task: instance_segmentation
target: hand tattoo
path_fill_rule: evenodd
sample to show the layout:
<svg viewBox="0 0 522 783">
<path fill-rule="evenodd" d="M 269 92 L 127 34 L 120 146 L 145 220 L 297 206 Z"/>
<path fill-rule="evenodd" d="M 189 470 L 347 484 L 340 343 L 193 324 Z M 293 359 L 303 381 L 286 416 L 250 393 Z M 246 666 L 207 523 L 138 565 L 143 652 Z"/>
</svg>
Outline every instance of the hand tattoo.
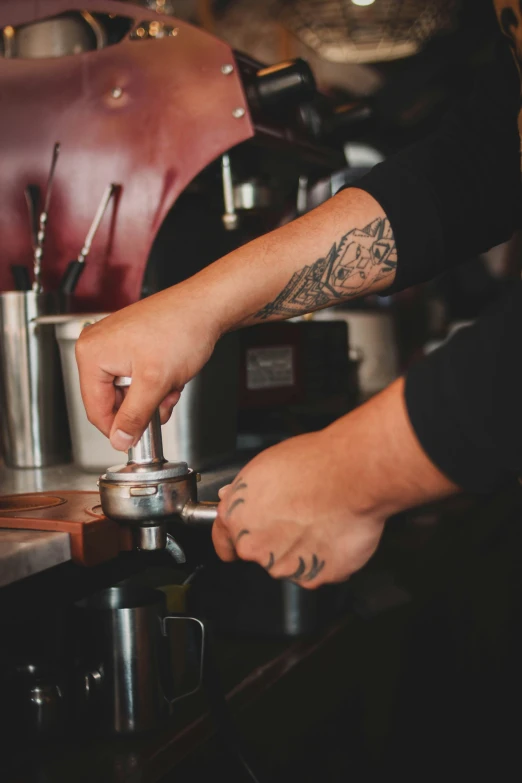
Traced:
<svg viewBox="0 0 522 783">
<path fill-rule="evenodd" d="M 305 560 L 301 557 L 299 557 L 299 565 L 296 571 L 290 575 L 283 578 L 286 579 L 296 581 L 311 581 L 316 578 L 325 565 L 325 561 L 320 561 L 315 554 L 312 557 L 312 563 L 309 571 L 305 574 L 306 568 Z"/>
<path fill-rule="evenodd" d="M 244 503 L 246 501 L 242 498 L 236 498 L 227 509 L 226 513 L 225 514 L 227 518 L 231 516 L 232 512 L 234 511 L 236 507 Z"/>
<path fill-rule="evenodd" d="M 244 529 L 240 531 L 236 538 L 236 542 L 235 543 L 236 545 L 243 536 L 250 534 L 250 531 L 246 529 Z"/>
<path fill-rule="evenodd" d="M 296 571 L 291 575 L 285 578 L 289 579 L 298 580 L 303 576 L 306 569 L 306 565 L 304 559 L 301 557 L 299 557 L 299 565 Z"/>
<path fill-rule="evenodd" d="M 238 476 L 229 491 L 229 496 L 240 490 L 247 489 L 247 484 Z M 241 497 L 234 499 L 225 512 L 225 517 L 229 518 L 233 512 L 237 507 L 245 502 L 245 499 Z M 246 532 L 248 533 L 249 531 L 242 531 L 242 535 Z"/>
<path fill-rule="evenodd" d="M 303 577 L 304 581 L 311 581 L 318 575 L 325 565 L 325 561 L 319 561 L 316 555 L 314 553 L 312 560 L 312 565 L 309 572 Z"/>
<path fill-rule="evenodd" d="M 298 567 L 294 573 L 284 578 L 289 580 L 300 581 L 311 581 L 318 575 L 325 565 L 325 561 L 320 561 L 313 553 L 311 566 L 306 574 L 306 564 L 304 558 L 299 557 L 299 563 Z M 245 502 L 244 497 L 236 497 L 228 507 L 225 513 L 226 518 L 230 517 L 233 512 L 237 507 Z M 230 489 L 230 495 L 241 490 L 247 489 L 247 485 L 239 476 Z M 242 529 L 238 534 L 234 542 L 229 540 L 232 547 L 236 548 L 238 543 L 243 536 L 249 535 L 251 531 L 247 529 Z M 268 562 L 264 569 L 270 571 L 273 567 L 275 563 L 275 556 L 273 552 L 270 552 Z"/>
<path fill-rule="evenodd" d="M 234 493 L 243 489 L 247 489 L 247 485 L 244 481 L 240 481 L 239 478 L 236 483 L 232 486 L 230 490 L 230 494 Z"/>
<path fill-rule="evenodd" d="M 377 282 L 389 278 L 390 285 L 397 265 L 397 251 L 392 229 L 387 218 L 377 218 L 362 229 L 353 229 L 343 236 L 338 244 L 334 244 L 325 258 L 320 258 L 313 264 L 294 274 L 287 285 L 275 299 L 255 314 L 254 318 L 264 320 L 274 316 L 292 317 L 358 296 Z"/>
</svg>

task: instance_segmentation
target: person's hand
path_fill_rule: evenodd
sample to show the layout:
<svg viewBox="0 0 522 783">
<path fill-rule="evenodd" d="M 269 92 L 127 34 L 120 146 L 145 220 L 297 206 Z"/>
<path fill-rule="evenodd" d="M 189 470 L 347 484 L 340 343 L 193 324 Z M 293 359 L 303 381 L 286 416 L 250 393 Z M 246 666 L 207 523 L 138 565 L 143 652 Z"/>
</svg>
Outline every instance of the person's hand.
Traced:
<svg viewBox="0 0 522 783">
<path fill-rule="evenodd" d="M 314 588 L 324 583 L 344 580 L 363 566 L 376 550 L 384 527 L 385 517 L 359 506 L 357 487 L 351 488 L 349 464 L 340 464 L 331 450 L 327 432 L 321 432 L 295 437 L 263 452 L 244 468 L 233 483 L 221 490 L 218 518 L 213 528 L 213 540 L 218 555 L 225 561 L 239 558 L 257 562 L 276 578 L 288 578 L 305 587 Z"/>
<path fill-rule="evenodd" d="M 275 578 L 287 578 L 306 588 L 314 588 L 326 583 L 344 580 L 364 565 L 377 549 L 387 518 L 400 510 L 456 492 L 458 488 L 439 472 L 422 450 L 410 425 L 403 398 L 402 378 L 375 398 L 320 432 L 295 437 L 265 451 L 253 459 L 240 473 L 233 483 L 221 490 L 217 518 L 212 532 L 215 549 L 222 560 L 231 561 L 237 557 L 260 564 Z"/>
<path fill-rule="evenodd" d="M 111 439 L 112 447 L 125 452 L 138 441 L 158 406 L 163 424 L 168 419 L 185 384 L 194 377 L 208 360 L 220 335 L 220 331 L 210 307 L 182 284 L 124 309 L 85 329 L 77 344 L 76 351 L 83 399 L 89 420 Z M 119 390 L 114 388 L 114 379 L 118 376 L 131 376 L 132 383 L 123 401 Z"/>
</svg>

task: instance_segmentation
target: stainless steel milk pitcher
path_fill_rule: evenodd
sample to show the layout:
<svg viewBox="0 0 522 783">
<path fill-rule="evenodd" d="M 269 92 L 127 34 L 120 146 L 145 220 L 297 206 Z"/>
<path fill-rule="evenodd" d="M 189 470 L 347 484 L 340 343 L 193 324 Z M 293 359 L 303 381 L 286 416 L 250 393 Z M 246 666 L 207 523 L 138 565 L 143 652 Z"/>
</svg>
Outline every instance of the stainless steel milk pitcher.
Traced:
<svg viewBox="0 0 522 783">
<path fill-rule="evenodd" d="M 106 732 L 121 734 L 139 733 L 152 729 L 168 715 L 174 703 L 199 689 L 202 679 L 204 639 L 205 632 L 202 621 L 191 617 L 166 615 L 166 597 L 161 591 L 126 585 L 107 589 L 77 604 L 82 647 L 87 644 L 90 665 L 85 668 L 84 683 L 88 722 Z"/>
</svg>

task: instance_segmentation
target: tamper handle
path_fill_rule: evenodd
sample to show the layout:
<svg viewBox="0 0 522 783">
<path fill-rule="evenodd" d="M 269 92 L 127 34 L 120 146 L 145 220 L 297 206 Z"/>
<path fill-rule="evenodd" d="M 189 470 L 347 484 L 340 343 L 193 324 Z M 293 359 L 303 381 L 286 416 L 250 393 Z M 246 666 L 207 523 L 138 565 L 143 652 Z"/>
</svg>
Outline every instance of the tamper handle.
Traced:
<svg viewBox="0 0 522 783">
<path fill-rule="evenodd" d="M 128 451 L 128 463 L 146 466 L 161 464 L 165 462 L 163 451 L 160 416 L 158 410 L 156 410 L 147 428 L 143 434 L 139 442 L 132 448 Z M 131 385 L 132 381 L 131 377 L 122 376 L 115 378 L 114 385 L 119 388 L 125 389 Z"/>
</svg>

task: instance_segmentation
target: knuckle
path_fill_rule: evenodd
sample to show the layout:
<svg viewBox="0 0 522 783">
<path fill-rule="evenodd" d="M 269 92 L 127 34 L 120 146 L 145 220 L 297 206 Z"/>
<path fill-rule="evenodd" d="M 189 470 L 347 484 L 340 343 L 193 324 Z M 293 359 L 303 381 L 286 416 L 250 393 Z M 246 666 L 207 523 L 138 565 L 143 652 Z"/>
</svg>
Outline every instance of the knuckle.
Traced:
<svg viewBox="0 0 522 783">
<path fill-rule="evenodd" d="M 97 417 L 93 414 L 92 410 L 90 410 L 86 408 L 86 410 L 85 410 L 88 422 L 94 426 L 97 426 Z"/>
<path fill-rule="evenodd" d="M 255 543 L 250 536 L 243 536 L 237 543 L 235 548 L 238 555 L 242 560 L 255 561 L 259 560 L 259 550 Z"/>
<path fill-rule="evenodd" d="M 330 577 L 328 581 L 332 583 L 337 584 L 347 581 L 358 569 L 352 566 L 340 566 L 332 570 Z"/>
<path fill-rule="evenodd" d="M 216 536 L 220 535 L 229 538 L 228 530 L 226 525 L 218 513 L 218 515 L 212 527 L 212 536 Z"/>
<path fill-rule="evenodd" d="M 93 356 L 95 349 L 94 336 L 87 331 L 84 330 L 81 334 L 75 345 L 75 354 L 77 362 L 80 365 L 89 361 Z"/>
<path fill-rule="evenodd" d="M 298 586 L 307 591 L 312 591 L 316 589 L 319 585 L 319 580 L 314 580 L 314 582 L 298 581 L 295 582 Z"/>
<path fill-rule="evenodd" d="M 83 347 L 92 341 L 95 336 L 96 332 L 95 324 L 87 323 L 83 326 L 78 339 L 76 343 L 77 346 L 81 346 Z"/>
<path fill-rule="evenodd" d="M 159 366 L 149 365 L 141 371 L 140 375 L 143 383 L 148 386 L 157 386 L 163 384 L 165 377 L 165 373 Z"/>
<path fill-rule="evenodd" d="M 298 584 L 304 589 L 308 591 L 314 591 L 328 582 L 324 577 L 318 577 L 311 581 L 299 581 Z"/>
<path fill-rule="evenodd" d="M 82 361 L 85 358 L 87 345 L 86 344 L 86 338 L 81 336 L 76 343 L 75 348 L 75 354 L 78 361 Z"/>
<path fill-rule="evenodd" d="M 219 522 L 225 530 L 228 530 L 228 526 L 226 516 L 227 507 L 225 501 L 225 497 L 219 502 L 217 511 L 218 515 L 218 520 Z"/>
<path fill-rule="evenodd" d="M 119 425 L 122 425 L 125 431 L 132 430 L 133 432 L 138 430 L 146 424 L 143 420 L 141 412 L 132 409 L 128 410 L 121 410 L 118 417 Z"/>
<path fill-rule="evenodd" d="M 276 579 L 287 579 L 291 569 L 292 568 L 287 565 L 275 562 L 277 563 L 271 568 L 270 573 L 271 576 Z"/>
<path fill-rule="evenodd" d="M 236 554 L 226 530 L 220 523 L 219 518 L 218 517 L 212 528 L 212 540 L 217 554 L 220 559 L 225 562 L 229 562 L 236 559 Z"/>
</svg>

